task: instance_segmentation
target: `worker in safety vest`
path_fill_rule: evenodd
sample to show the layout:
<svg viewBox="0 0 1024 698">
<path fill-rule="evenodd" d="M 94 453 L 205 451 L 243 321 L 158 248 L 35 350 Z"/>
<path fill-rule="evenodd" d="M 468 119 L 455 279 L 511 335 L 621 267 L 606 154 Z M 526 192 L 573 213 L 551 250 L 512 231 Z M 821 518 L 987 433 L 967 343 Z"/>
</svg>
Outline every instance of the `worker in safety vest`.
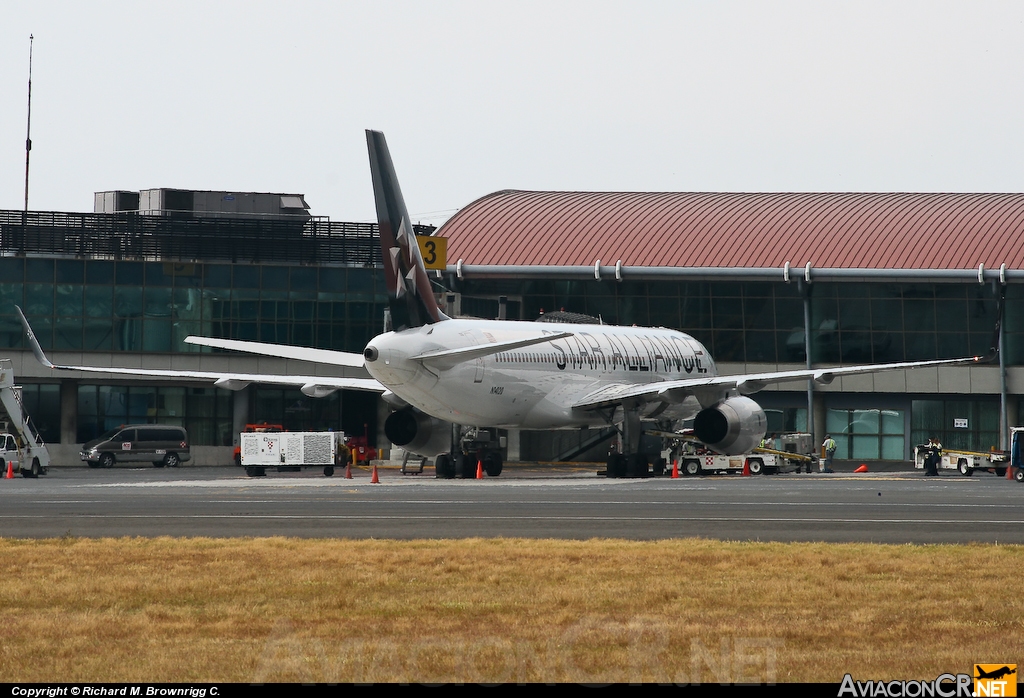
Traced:
<svg viewBox="0 0 1024 698">
<path fill-rule="evenodd" d="M 826 434 L 822 447 L 825 456 L 824 461 L 821 465 L 821 472 L 828 473 L 833 473 L 832 464 L 833 459 L 837 446 L 835 441 L 830 434 Z"/>
</svg>

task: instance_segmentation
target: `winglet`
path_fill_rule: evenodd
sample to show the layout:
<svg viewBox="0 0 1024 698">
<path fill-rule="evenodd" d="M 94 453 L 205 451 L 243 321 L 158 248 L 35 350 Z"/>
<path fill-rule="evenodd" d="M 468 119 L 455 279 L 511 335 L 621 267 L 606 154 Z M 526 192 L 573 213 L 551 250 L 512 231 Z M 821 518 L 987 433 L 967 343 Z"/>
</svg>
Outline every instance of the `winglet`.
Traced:
<svg viewBox="0 0 1024 698">
<path fill-rule="evenodd" d="M 438 309 L 420 252 L 383 133 L 367 129 L 366 135 L 379 228 L 382 258 L 393 325 L 396 330 L 412 328 L 449 319 Z"/>
<path fill-rule="evenodd" d="M 56 367 L 48 359 L 45 355 L 28 321 L 21 308 L 17 305 L 15 306 L 27 336 L 30 346 L 35 357 L 43 366 L 52 369 Z"/>
</svg>

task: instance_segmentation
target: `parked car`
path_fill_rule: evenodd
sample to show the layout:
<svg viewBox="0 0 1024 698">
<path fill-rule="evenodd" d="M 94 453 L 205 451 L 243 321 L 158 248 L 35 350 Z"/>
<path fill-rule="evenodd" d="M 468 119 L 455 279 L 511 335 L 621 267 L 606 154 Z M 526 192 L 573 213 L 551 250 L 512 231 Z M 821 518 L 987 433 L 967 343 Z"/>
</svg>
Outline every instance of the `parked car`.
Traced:
<svg viewBox="0 0 1024 698">
<path fill-rule="evenodd" d="M 177 467 L 180 463 L 190 460 L 190 446 L 186 431 L 183 427 L 149 424 L 125 425 L 112 430 L 83 445 L 80 456 L 91 467 L 111 467 L 118 462 L 152 462 L 155 467 Z"/>
</svg>

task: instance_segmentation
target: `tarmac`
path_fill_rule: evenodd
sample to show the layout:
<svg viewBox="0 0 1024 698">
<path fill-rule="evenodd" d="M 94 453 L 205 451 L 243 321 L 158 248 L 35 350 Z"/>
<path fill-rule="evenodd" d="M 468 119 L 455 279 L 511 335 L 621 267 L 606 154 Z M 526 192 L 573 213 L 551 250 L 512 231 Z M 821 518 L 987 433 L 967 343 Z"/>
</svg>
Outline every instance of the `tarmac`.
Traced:
<svg viewBox="0 0 1024 698">
<path fill-rule="evenodd" d="M 1024 544 L 1024 485 L 982 471 L 969 478 L 948 471 L 933 479 L 908 468 L 852 474 L 853 463 L 837 463 L 837 474 L 786 474 L 746 477 L 735 474 L 685 478 L 608 479 L 597 475 L 598 464 L 586 466 L 508 465 L 500 478 L 437 480 L 429 467 L 420 475 L 402 475 L 397 466 L 378 467 L 379 484 L 371 483 L 371 472 L 364 467 L 354 469 L 352 479 L 345 479 L 343 470 L 328 478 L 317 468 L 249 478 L 238 467 L 116 468 L 53 467 L 45 477 L 0 479 L 0 528 L 7 537 L 114 536 L 279 536 L 400 539 L 486 537 L 672 539 L 692 536 L 728 540 L 911 543 L 981 543 Z"/>
</svg>

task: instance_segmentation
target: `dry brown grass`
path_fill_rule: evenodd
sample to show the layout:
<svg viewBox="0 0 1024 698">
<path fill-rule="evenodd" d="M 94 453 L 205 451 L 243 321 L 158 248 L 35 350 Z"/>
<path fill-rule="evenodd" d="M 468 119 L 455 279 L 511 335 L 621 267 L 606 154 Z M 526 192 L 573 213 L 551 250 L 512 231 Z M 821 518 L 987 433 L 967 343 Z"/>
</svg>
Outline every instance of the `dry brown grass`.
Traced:
<svg viewBox="0 0 1024 698">
<path fill-rule="evenodd" d="M 0 604 L 0 673 L 6 681 L 318 681 L 662 681 L 666 682 L 839 681 L 847 671 L 857 679 L 932 678 L 943 672 L 969 672 L 974 662 L 1022 662 L 1024 611 L 1018 580 L 1024 557 L 1021 546 L 912 546 L 735 543 L 694 540 L 647 542 L 596 540 L 583 542 L 518 540 L 386 541 L 161 538 L 157 539 L 0 540 L 3 593 Z"/>
</svg>

